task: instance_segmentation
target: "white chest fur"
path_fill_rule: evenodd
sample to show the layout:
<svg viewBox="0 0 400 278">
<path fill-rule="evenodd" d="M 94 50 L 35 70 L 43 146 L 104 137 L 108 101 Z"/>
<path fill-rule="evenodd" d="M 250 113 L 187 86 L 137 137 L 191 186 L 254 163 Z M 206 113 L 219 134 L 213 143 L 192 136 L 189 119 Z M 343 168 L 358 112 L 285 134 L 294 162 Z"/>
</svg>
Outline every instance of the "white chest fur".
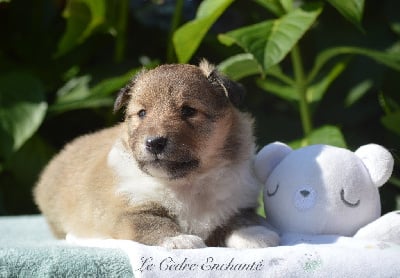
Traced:
<svg viewBox="0 0 400 278">
<path fill-rule="evenodd" d="M 118 180 L 118 184 L 116 194 L 124 194 L 129 198 L 132 206 L 144 204 L 150 202 L 156 202 L 168 209 L 170 213 L 176 216 L 183 233 L 195 234 L 205 239 L 217 226 L 222 224 L 240 209 L 256 206 L 260 187 L 251 171 L 251 161 L 244 161 L 239 164 L 221 166 L 208 172 L 189 179 L 182 179 L 175 181 L 162 180 L 154 178 L 142 172 L 137 166 L 136 162 L 125 148 L 121 141 L 117 141 L 110 152 L 108 158 L 108 165 L 114 170 Z"/>
</svg>

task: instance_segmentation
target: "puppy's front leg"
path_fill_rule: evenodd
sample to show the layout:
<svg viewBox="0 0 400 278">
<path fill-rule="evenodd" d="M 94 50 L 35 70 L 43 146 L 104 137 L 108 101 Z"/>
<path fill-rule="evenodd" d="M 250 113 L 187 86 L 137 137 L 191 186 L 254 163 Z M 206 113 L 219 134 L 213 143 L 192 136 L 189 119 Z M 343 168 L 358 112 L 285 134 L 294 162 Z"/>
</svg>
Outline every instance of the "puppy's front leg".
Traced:
<svg viewBox="0 0 400 278">
<path fill-rule="evenodd" d="M 268 224 L 265 219 L 256 214 L 255 209 L 243 209 L 229 219 L 229 221 L 224 225 L 215 230 L 213 234 L 207 239 L 207 245 L 212 246 L 224 246 L 234 248 L 260 248 L 276 246 L 279 244 L 279 236 Z"/>
<path fill-rule="evenodd" d="M 234 228 L 231 233 L 226 236 L 225 241 L 226 247 L 241 248 L 258 248 L 278 246 L 280 240 L 279 236 L 267 222 L 264 218 L 256 214 L 255 210 L 244 210 L 231 219 L 231 224 Z"/>
<path fill-rule="evenodd" d="M 123 213 L 119 216 L 119 220 L 117 222 L 115 233 L 115 237 L 123 239 L 129 239 L 148 245 L 157 245 L 172 249 L 179 249 L 202 248 L 206 246 L 203 240 L 197 236 L 182 233 L 174 217 L 170 216 L 164 208 L 155 206 L 148 206 Z"/>
</svg>

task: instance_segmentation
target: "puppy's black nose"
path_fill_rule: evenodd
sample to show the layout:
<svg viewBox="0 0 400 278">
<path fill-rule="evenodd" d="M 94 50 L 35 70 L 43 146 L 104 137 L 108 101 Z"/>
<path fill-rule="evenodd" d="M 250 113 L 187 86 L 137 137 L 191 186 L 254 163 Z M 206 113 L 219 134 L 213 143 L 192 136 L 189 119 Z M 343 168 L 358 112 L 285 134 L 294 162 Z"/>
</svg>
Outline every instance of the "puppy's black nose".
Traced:
<svg viewBox="0 0 400 278">
<path fill-rule="evenodd" d="M 148 139 L 147 137 L 145 144 L 146 150 L 153 154 L 159 154 L 163 152 L 167 144 L 168 139 L 164 137 L 149 137 Z"/>
</svg>

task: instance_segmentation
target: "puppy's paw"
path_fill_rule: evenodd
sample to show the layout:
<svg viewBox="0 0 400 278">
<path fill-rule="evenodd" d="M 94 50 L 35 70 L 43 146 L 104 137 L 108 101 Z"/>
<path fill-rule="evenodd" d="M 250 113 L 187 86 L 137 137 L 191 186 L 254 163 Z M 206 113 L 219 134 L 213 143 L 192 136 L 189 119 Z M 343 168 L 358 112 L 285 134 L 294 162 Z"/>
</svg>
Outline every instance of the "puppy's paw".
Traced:
<svg viewBox="0 0 400 278">
<path fill-rule="evenodd" d="M 169 249 L 188 249 L 201 248 L 205 248 L 206 246 L 203 240 L 199 237 L 194 235 L 193 235 L 184 234 L 173 237 L 169 237 L 165 238 L 161 244 L 162 247 L 165 247 Z"/>
<path fill-rule="evenodd" d="M 226 247 L 237 248 L 260 248 L 277 246 L 279 243 L 279 236 L 276 232 L 272 231 L 267 228 L 263 226 L 248 226 L 250 227 L 245 227 L 234 231 L 227 237 L 226 242 Z"/>
</svg>

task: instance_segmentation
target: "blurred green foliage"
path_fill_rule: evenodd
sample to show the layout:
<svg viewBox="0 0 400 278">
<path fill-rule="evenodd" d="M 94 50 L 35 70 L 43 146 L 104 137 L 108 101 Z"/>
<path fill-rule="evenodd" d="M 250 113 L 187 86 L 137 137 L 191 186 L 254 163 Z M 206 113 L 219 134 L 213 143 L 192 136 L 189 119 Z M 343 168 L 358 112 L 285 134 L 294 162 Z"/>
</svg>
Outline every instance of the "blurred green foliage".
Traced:
<svg viewBox="0 0 400 278">
<path fill-rule="evenodd" d="M 31 190 L 41 170 L 51 157 L 68 141 L 81 134 L 114 124 L 122 117 L 111 113 L 115 93 L 142 67 L 152 67 L 164 62 L 184 62 L 197 63 L 201 57 L 206 57 L 230 77 L 243 83 L 249 91 L 244 108 L 255 116 L 257 141 L 260 146 L 277 140 L 289 143 L 294 147 L 315 143 L 326 143 L 354 149 L 361 145 L 373 142 L 387 147 L 395 157 L 395 170 L 392 178 L 381 190 L 383 210 L 388 211 L 400 207 L 399 153 L 400 137 L 400 2 L 396 0 L 330 0 L 308 1 L 286 0 L 121 0 L 117 1 L 97 0 L 8 0 L 0 3 L 0 214 L 37 213 L 31 197 Z"/>
</svg>

